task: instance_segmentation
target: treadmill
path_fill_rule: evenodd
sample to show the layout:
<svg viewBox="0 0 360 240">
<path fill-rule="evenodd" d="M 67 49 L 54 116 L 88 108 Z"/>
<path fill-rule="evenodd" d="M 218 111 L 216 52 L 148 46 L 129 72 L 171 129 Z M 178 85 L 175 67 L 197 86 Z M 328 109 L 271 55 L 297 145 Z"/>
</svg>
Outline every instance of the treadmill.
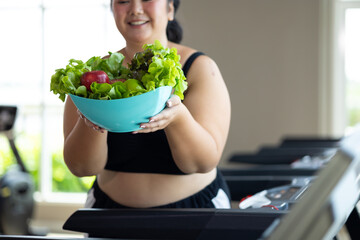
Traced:
<svg viewBox="0 0 360 240">
<path fill-rule="evenodd" d="M 100 209 L 79 209 L 65 222 L 64 229 L 74 231 L 88 233 L 96 237 L 103 237 L 122 239 L 250 239 L 273 240 L 292 239 L 297 240 L 312 239 L 333 239 L 346 221 L 355 207 L 360 195 L 360 134 L 344 141 L 328 164 L 318 172 L 316 177 L 289 209 L 282 211 L 275 210 L 271 208 L 233 209 L 140 209 L 133 210 L 127 209 L 112 210 Z"/>
<path fill-rule="evenodd" d="M 285 137 L 279 144 L 274 146 L 270 145 L 261 146 L 256 152 L 238 152 L 233 154 L 228 161 L 232 166 L 231 168 L 223 168 L 223 175 L 233 175 L 237 172 L 242 174 L 253 175 L 259 175 L 259 173 L 266 175 L 277 175 L 304 176 L 308 176 L 312 175 L 330 160 L 340 145 L 343 138 L 332 138 L 310 137 Z"/>
<path fill-rule="evenodd" d="M 266 183 L 273 187 L 277 184 L 280 186 L 283 182 L 274 180 L 283 180 L 291 178 L 295 181 L 301 177 L 308 177 L 312 182 L 317 176 L 317 172 L 324 168 L 330 162 L 337 151 L 346 139 L 345 137 L 341 138 L 296 137 L 287 137 L 277 146 L 265 146 L 260 148 L 258 152 L 251 154 L 235 154 L 230 158 L 230 162 L 237 163 L 241 166 L 244 162 L 246 164 L 253 163 L 248 167 L 235 167 L 227 169 L 222 169 L 223 174 L 228 183 L 231 193 L 237 201 L 246 189 L 252 190 L 256 189 L 260 192 L 259 187 L 266 184 L 260 184 L 260 180 L 268 179 Z M 360 226 L 360 215 L 358 209 L 355 207 L 350 214 L 345 224 L 351 239 L 360 239 L 360 232 L 357 227 Z M 256 182 L 250 181 L 247 187 L 237 183 L 239 179 L 249 178 L 250 175 Z M 282 187 L 292 189 L 290 185 Z M 288 208 L 290 206 L 284 205 Z"/>
<path fill-rule="evenodd" d="M 295 181 L 311 181 L 316 177 L 316 173 L 326 165 L 330 161 L 337 151 L 341 143 L 342 139 L 307 137 L 285 137 L 280 144 L 273 146 L 262 146 L 256 152 L 248 153 L 241 152 L 233 154 L 228 161 L 232 167 L 221 167 L 220 169 L 226 180 L 230 189 L 231 194 L 234 200 L 240 200 L 243 195 L 253 194 L 262 190 L 290 184 Z"/>
<path fill-rule="evenodd" d="M 360 141 L 359 126 L 356 134 L 347 138 L 341 143 L 340 148 L 330 162 L 320 173 L 318 177 L 301 200 L 294 207 L 287 215 L 275 221 L 264 233 L 260 239 L 279 240 L 291 239 L 296 240 L 329 239 L 333 239 L 347 220 L 351 218 L 358 202 L 360 193 Z M 359 231 L 355 229 L 355 233 L 351 234 L 351 239 L 359 239 Z M 355 226 L 359 226 L 359 218 Z"/>
</svg>

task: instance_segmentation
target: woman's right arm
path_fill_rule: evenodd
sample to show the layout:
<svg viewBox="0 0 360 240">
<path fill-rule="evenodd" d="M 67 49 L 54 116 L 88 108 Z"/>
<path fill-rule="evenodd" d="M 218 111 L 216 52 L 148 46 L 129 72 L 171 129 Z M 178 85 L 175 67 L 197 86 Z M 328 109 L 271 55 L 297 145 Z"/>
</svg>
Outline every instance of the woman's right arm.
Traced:
<svg viewBox="0 0 360 240">
<path fill-rule="evenodd" d="M 68 97 L 65 104 L 63 124 L 64 142 L 64 160 L 70 171 L 75 175 L 79 177 L 96 175 L 103 170 L 107 159 L 107 131 L 100 132 L 87 125 L 85 121 L 89 121 L 88 120 L 80 118 L 76 107 L 70 98 Z"/>
</svg>

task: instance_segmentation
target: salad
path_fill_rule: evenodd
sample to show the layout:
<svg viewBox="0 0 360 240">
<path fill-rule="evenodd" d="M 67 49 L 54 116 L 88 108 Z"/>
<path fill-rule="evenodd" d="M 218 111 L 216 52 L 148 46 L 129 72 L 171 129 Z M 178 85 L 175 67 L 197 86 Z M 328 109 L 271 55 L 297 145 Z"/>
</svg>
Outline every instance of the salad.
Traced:
<svg viewBox="0 0 360 240">
<path fill-rule="evenodd" d="M 119 99 L 135 96 L 155 89 L 162 86 L 171 86 L 174 90 L 174 94 L 178 95 L 183 101 L 184 97 L 183 93 L 187 88 L 187 83 L 179 61 L 180 57 L 177 53 L 177 48 L 164 48 L 157 39 L 153 44 L 145 44 L 142 52 L 136 53 L 127 68 L 122 65 L 124 57 L 120 52 L 113 53 L 109 52 L 109 58 L 102 58 L 96 55 L 85 62 L 80 60 L 70 59 L 68 65 L 64 68 L 57 69 L 51 78 L 50 90 L 63 101 L 65 101 L 66 94 L 71 94 L 87 98 L 104 100 Z"/>
</svg>

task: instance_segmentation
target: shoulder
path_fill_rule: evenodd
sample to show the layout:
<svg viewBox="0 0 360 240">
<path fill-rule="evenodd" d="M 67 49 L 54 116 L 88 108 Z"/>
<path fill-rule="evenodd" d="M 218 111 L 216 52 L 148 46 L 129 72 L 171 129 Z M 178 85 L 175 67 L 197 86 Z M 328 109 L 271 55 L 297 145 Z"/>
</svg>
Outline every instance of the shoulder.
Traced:
<svg viewBox="0 0 360 240">
<path fill-rule="evenodd" d="M 223 81 L 222 75 L 218 66 L 216 62 L 204 52 L 204 55 L 198 56 L 192 63 L 190 67 L 187 72 L 187 76 L 186 76 L 188 84 L 188 93 L 190 88 L 193 88 L 195 85 L 201 88 L 204 86 L 208 86 L 209 83 L 216 83 L 214 86 Z M 198 51 L 198 50 L 182 45 L 174 44 L 168 47 L 174 47 L 178 49 L 178 53 L 181 57 L 181 63 L 184 67 L 185 62 L 189 59 L 190 56 Z"/>
<path fill-rule="evenodd" d="M 176 48 L 178 53 L 179 54 L 181 58 L 180 61 L 183 66 L 189 58 L 190 56 L 197 52 L 199 52 L 199 50 L 183 45 L 170 42 L 169 45 L 170 48 Z M 203 63 L 208 61 L 212 61 L 212 59 L 204 53 L 204 55 L 202 55 L 196 58 L 196 64 Z M 197 60 L 200 59 L 202 60 Z"/>
</svg>

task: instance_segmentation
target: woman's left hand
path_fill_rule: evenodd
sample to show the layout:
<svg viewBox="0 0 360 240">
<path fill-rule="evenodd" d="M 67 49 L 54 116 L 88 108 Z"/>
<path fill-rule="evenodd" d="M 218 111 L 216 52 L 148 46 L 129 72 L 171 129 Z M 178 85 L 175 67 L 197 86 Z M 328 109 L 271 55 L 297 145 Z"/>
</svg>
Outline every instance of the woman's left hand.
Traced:
<svg viewBox="0 0 360 240">
<path fill-rule="evenodd" d="M 166 107 L 158 114 L 150 118 L 148 123 L 141 123 L 140 126 L 141 129 L 133 132 L 133 134 L 140 133 L 145 133 L 154 132 L 158 130 L 166 128 L 171 122 L 173 122 L 179 112 L 180 105 L 182 104 L 180 99 L 178 95 L 173 95 L 168 99 L 166 103 Z"/>
</svg>

